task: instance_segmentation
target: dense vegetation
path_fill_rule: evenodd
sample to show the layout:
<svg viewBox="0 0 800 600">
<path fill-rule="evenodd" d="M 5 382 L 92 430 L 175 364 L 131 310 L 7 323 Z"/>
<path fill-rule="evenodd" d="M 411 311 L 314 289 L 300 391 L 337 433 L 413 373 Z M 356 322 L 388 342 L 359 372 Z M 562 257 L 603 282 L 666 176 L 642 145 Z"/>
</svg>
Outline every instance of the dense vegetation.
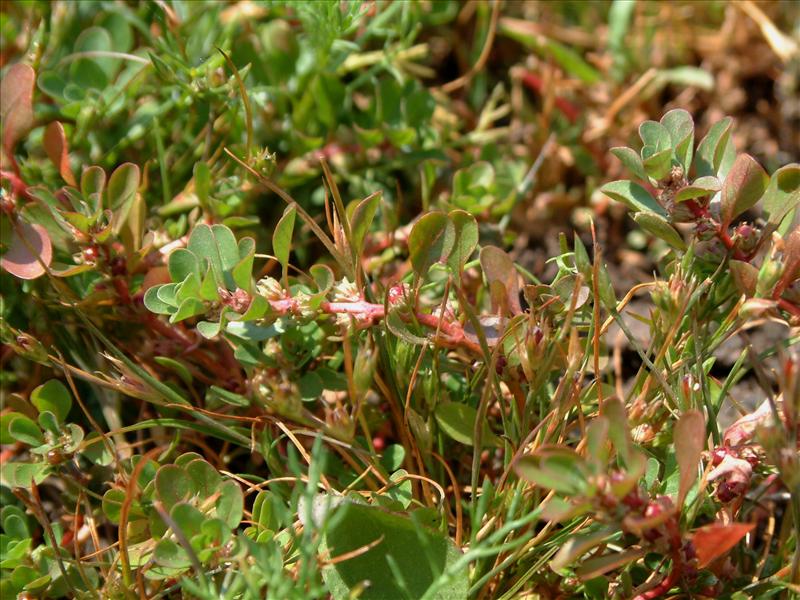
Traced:
<svg viewBox="0 0 800 600">
<path fill-rule="evenodd" d="M 225 2 L 167 0 L 146 2 L 9 2 L 1 15 L 0 355 L 2 386 L 0 500 L 0 598 L 374 598 L 528 598 L 787 597 L 800 592 L 800 218 L 798 42 L 783 31 L 797 30 L 798 7 L 788 3 L 419 1 Z"/>
</svg>

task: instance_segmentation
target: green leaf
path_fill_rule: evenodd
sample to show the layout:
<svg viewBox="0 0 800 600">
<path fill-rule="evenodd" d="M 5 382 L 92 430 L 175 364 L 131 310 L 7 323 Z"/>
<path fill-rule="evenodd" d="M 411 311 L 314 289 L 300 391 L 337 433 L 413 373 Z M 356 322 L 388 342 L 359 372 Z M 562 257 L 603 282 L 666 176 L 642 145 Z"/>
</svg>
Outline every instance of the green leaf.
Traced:
<svg viewBox="0 0 800 600">
<path fill-rule="evenodd" d="M 428 270 L 434 263 L 446 260 L 453 248 L 455 241 L 455 226 L 444 212 L 433 211 L 420 218 L 414 225 L 409 236 L 408 243 L 410 258 L 414 271 L 418 276 L 423 277 L 427 274 Z"/>
<path fill-rule="evenodd" d="M 477 222 L 474 216 L 465 211 L 456 209 L 447 214 L 454 227 L 455 237 L 454 248 L 448 259 L 448 264 L 455 274 L 460 274 L 469 259 L 477 246 L 479 239 L 479 232 Z"/>
<path fill-rule="evenodd" d="M 768 222 L 776 226 L 780 224 L 786 216 L 800 205 L 800 164 L 794 163 L 782 167 L 773 173 L 762 199 L 762 207 Z"/>
<path fill-rule="evenodd" d="M 203 337 L 207 339 L 211 339 L 215 337 L 219 334 L 221 327 L 221 323 L 219 322 L 200 321 L 196 324 L 196 328 Z"/>
<path fill-rule="evenodd" d="M 203 302 L 195 298 L 188 298 L 182 302 L 175 313 L 170 318 L 170 322 L 175 323 L 206 312 L 206 306 Z"/>
<path fill-rule="evenodd" d="M 110 177 L 107 191 L 108 207 L 113 211 L 112 228 L 114 233 L 118 234 L 127 220 L 130 211 L 135 199 L 140 180 L 140 172 L 139 167 L 131 163 L 124 163 L 117 168 Z"/>
<path fill-rule="evenodd" d="M 636 177 L 642 180 L 648 181 L 648 176 L 645 171 L 641 156 L 633 149 L 626 147 L 615 147 L 610 150 L 613 155 L 617 157 L 628 170 Z"/>
<path fill-rule="evenodd" d="M 723 163 L 731 153 L 735 152 L 731 138 L 733 118 L 727 117 L 712 126 L 704 138 L 699 143 L 694 161 L 697 177 L 714 176 L 724 178 Z"/>
<path fill-rule="evenodd" d="M 216 224 L 211 227 L 205 224 L 199 224 L 193 229 L 186 247 L 201 261 L 201 271 L 205 269 L 205 260 L 210 264 L 218 287 L 224 287 L 231 291 L 235 289 L 235 284 L 231 273 L 239 259 L 238 246 L 233 232 L 223 225 Z"/>
<path fill-rule="evenodd" d="M 204 208 L 208 207 L 210 202 L 211 188 L 211 173 L 207 164 L 203 162 L 197 162 L 193 169 L 193 177 L 195 185 L 195 192 L 201 204 Z"/>
<path fill-rule="evenodd" d="M 72 405 L 72 398 L 68 389 L 58 380 L 52 379 L 34 389 L 31 395 L 31 401 L 40 412 L 45 411 L 49 411 L 54 414 L 60 423 L 64 423 Z"/>
<path fill-rule="evenodd" d="M 402 309 L 390 309 L 387 314 L 384 323 L 386 327 L 393 335 L 406 342 L 415 345 L 422 345 L 427 343 L 427 338 L 418 335 L 410 329 L 409 325 L 401 316 Z"/>
<path fill-rule="evenodd" d="M 200 275 L 200 265 L 198 260 L 194 253 L 184 248 L 178 248 L 169 255 L 168 266 L 170 277 L 173 282 L 183 282 L 187 276 L 193 273 Z"/>
<path fill-rule="evenodd" d="M 161 356 L 156 356 L 152 358 L 156 363 L 169 369 L 178 374 L 182 381 L 188 385 L 192 383 L 193 378 L 187 366 L 178 360 L 169 357 Z"/>
<path fill-rule="evenodd" d="M 721 218 L 723 226 L 727 226 L 737 217 L 755 205 L 764 193 L 769 183 L 769 177 L 761 166 L 748 154 L 738 156 L 723 184 L 721 194 Z"/>
<path fill-rule="evenodd" d="M 39 413 L 37 421 L 38 424 L 43 431 L 49 432 L 57 436 L 61 435 L 61 427 L 59 422 L 55 415 L 48 410 L 44 410 Z"/>
<path fill-rule="evenodd" d="M 477 410 L 466 404 L 455 402 L 449 402 L 437 405 L 435 412 L 436 420 L 443 431 L 451 438 L 465 445 L 474 445 L 474 432 Z M 484 422 L 481 442 L 483 446 L 494 446 L 499 445 L 500 441 L 490 428 L 488 422 Z"/>
<path fill-rule="evenodd" d="M 671 148 L 656 151 L 652 146 L 644 146 L 642 150 L 643 163 L 645 170 L 650 177 L 657 180 L 664 178 L 670 173 L 672 165 L 672 160 L 673 152 Z"/>
<path fill-rule="evenodd" d="M 179 502 L 174 505 L 170 511 L 170 515 L 181 532 L 189 539 L 201 532 L 202 526 L 207 517 L 193 505 L 187 502 Z M 209 496 L 201 496 L 201 502 L 208 497 Z"/>
<path fill-rule="evenodd" d="M 623 180 L 608 183 L 600 188 L 599 190 L 614 200 L 621 202 L 625 204 L 634 211 L 651 211 L 664 217 L 668 216 L 666 212 L 656 201 L 645 188 L 635 182 Z"/>
<path fill-rule="evenodd" d="M 219 300 L 219 292 L 213 270 L 210 266 L 206 268 L 205 274 L 202 280 L 199 292 L 201 299 L 209 301 L 215 301 Z"/>
<path fill-rule="evenodd" d="M 697 198 L 708 196 L 720 191 L 721 185 L 718 179 L 713 176 L 705 176 L 695 180 L 689 185 L 682 188 L 675 194 L 675 202 L 681 202 Z"/>
<path fill-rule="evenodd" d="M 343 556 L 353 552 L 352 557 L 327 566 L 323 571 L 324 581 L 334 600 L 347 600 L 357 593 L 360 600 L 378 600 L 427 597 L 431 600 L 465 600 L 468 596 L 468 581 L 466 566 L 451 574 L 450 582 L 436 593 L 426 596 L 426 592 L 462 555 L 449 538 L 407 517 L 368 506 L 346 501 L 335 509 L 326 529 L 324 548 L 331 557 Z"/>
<path fill-rule="evenodd" d="M 633 217 L 637 224 L 640 225 L 643 229 L 677 249 L 682 251 L 686 249 L 686 245 L 680 233 L 663 217 L 654 213 L 649 213 L 641 212 L 635 214 Z"/>
<path fill-rule="evenodd" d="M 654 154 L 666 150 L 671 150 L 672 144 L 670 134 L 666 127 L 661 123 L 652 120 L 648 120 L 641 123 L 639 127 L 639 135 L 645 147 L 651 147 Z"/>
<path fill-rule="evenodd" d="M 29 488 L 32 480 L 38 485 L 42 483 L 49 475 L 52 469 L 47 463 L 32 463 L 14 462 L 6 461 L 0 467 L 0 482 L 12 488 Z"/>
<path fill-rule="evenodd" d="M 244 505 L 244 500 L 242 491 L 239 485 L 235 481 L 229 480 L 225 480 L 219 487 L 220 496 L 216 504 L 216 516 L 221 519 L 232 529 L 236 528 L 240 523 L 243 515 Z"/>
<path fill-rule="evenodd" d="M 692 161 L 694 146 L 694 122 L 689 112 L 683 109 L 674 109 L 666 113 L 660 121 L 669 134 L 672 148 L 677 159 L 684 168 L 684 173 L 688 173 Z"/>
<path fill-rule="evenodd" d="M 235 283 L 237 287 L 250 292 L 252 291 L 252 270 L 254 261 L 256 245 L 255 240 L 250 237 L 240 239 L 238 247 L 240 260 L 233 269 L 232 274 Z"/>
<path fill-rule="evenodd" d="M 161 285 L 157 285 L 149 288 L 145 293 L 143 300 L 145 307 L 150 311 L 157 314 L 167 315 L 172 313 L 176 309 L 173 305 L 165 302 L 158 297 L 159 288 L 164 287 Z"/>
<path fill-rule="evenodd" d="M 587 487 L 586 477 L 583 472 L 584 466 L 581 457 L 571 450 L 563 447 L 550 447 L 541 449 L 534 454 L 521 457 L 514 464 L 514 468 L 519 477 L 529 482 L 555 491 L 562 494 L 573 496 L 580 495 Z"/>
<path fill-rule="evenodd" d="M 217 386 L 213 385 L 209 387 L 207 394 L 207 399 L 212 399 L 220 401 L 233 406 L 244 407 L 250 406 L 250 400 L 244 396 Z"/>
<path fill-rule="evenodd" d="M 118 68 L 119 60 L 107 57 L 82 57 L 70 64 L 70 76 L 72 81 L 83 88 L 92 88 L 100 90 L 106 87 Z M 83 30 L 76 40 L 74 48 L 75 53 L 92 52 L 110 52 L 113 48 L 110 34 L 104 28 L 94 26 Z"/>
<path fill-rule="evenodd" d="M 582 274 L 587 281 L 590 281 L 592 276 L 592 264 L 589 258 L 586 248 L 576 231 L 574 234 L 574 254 L 575 266 L 578 272 Z"/>
<path fill-rule="evenodd" d="M 377 192 L 357 203 L 353 211 L 350 219 L 352 238 L 351 242 L 354 259 L 360 257 L 363 242 L 370 228 L 378 207 L 380 204 L 381 194 Z"/>
<path fill-rule="evenodd" d="M 272 237 L 273 253 L 286 272 L 288 264 L 292 241 L 292 237 L 296 214 L 296 208 L 291 204 L 285 211 L 275 228 Z"/>
<path fill-rule="evenodd" d="M 617 529 L 613 527 L 604 527 L 598 530 L 588 533 L 580 533 L 571 535 L 559 549 L 550 564 L 551 569 L 557 572 L 570 564 L 590 550 L 604 542 L 611 535 L 616 533 Z"/>
<path fill-rule="evenodd" d="M 222 477 L 214 467 L 202 458 L 198 458 L 189 462 L 184 468 L 191 479 L 194 492 L 202 499 L 208 498 L 217 492 L 222 482 Z"/>
<path fill-rule="evenodd" d="M 191 497 L 193 490 L 193 484 L 192 480 L 185 470 L 180 467 L 173 465 L 165 465 L 160 467 L 156 473 L 155 480 L 155 489 L 159 499 L 163 503 L 167 510 L 177 503 L 184 501 Z"/>
<path fill-rule="evenodd" d="M 5 445 L 12 444 L 16 441 L 12 438 L 9 432 L 9 424 L 15 417 L 24 416 L 21 412 L 13 411 L 0 415 L 0 444 Z"/>
<path fill-rule="evenodd" d="M 168 538 L 162 538 L 157 543 L 153 554 L 153 558 L 156 563 L 165 567 L 177 569 L 186 569 L 191 567 L 192 563 L 187 553 L 179 544 Z"/>
<path fill-rule="evenodd" d="M 23 415 L 20 415 L 11 420 L 8 427 L 9 435 L 15 440 L 33 447 L 39 446 L 43 444 L 45 440 L 42 432 L 36 423 L 31 419 Z"/>
<path fill-rule="evenodd" d="M 122 505 L 124 504 L 126 498 L 126 494 L 124 490 L 116 488 L 111 488 L 103 495 L 102 504 L 103 512 L 110 521 L 115 524 L 119 524 Z"/>
<path fill-rule="evenodd" d="M 175 300 L 178 305 L 190 298 L 198 299 L 201 285 L 199 277 L 196 273 L 189 273 L 181 283 L 176 286 Z"/>
</svg>

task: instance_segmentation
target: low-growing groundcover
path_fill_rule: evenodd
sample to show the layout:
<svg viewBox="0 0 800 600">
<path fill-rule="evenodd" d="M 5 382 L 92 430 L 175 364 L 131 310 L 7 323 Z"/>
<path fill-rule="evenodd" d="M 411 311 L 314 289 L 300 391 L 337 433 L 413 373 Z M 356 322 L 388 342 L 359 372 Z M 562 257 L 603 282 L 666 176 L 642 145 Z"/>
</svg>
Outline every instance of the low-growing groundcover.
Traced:
<svg viewBox="0 0 800 600">
<path fill-rule="evenodd" d="M 626 104 L 713 94 L 714 77 L 657 35 L 673 3 L 327 2 L 17 2 L 2 17 L 0 257 L 2 381 L 0 500 L 0 598 L 336 598 L 408 599 L 527 598 L 789 597 L 800 592 L 800 225 L 800 167 L 782 150 L 759 161 L 738 146 L 734 118 L 696 121 L 692 111 L 673 106 L 629 125 Z M 781 65 L 799 60 L 797 49 L 758 5 L 708 2 L 692 26 L 746 33 Z M 525 219 L 542 198 L 568 203 L 579 197 L 570 226 L 556 228 L 546 261 L 524 261 Z M 635 48 L 660 47 L 655 64 L 643 64 Z M 621 252 L 650 271 L 619 266 Z M 600 17 L 608 26 L 598 38 L 591 29 Z M 748 381 L 756 397 L 738 403 Z"/>
</svg>

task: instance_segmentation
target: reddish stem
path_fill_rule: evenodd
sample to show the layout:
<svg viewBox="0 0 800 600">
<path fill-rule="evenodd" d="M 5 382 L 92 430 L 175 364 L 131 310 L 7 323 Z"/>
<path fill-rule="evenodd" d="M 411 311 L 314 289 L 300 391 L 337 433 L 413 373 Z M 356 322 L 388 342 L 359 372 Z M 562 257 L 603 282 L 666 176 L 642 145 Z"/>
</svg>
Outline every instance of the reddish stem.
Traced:
<svg viewBox="0 0 800 600">
<path fill-rule="evenodd" d="M 734 241 L 727 232 L 727 228 L 720 223 L 716 222 L 711 215 L 707 207 L 701 206 L 693 200 L 685 201 L 686 206 L 690 209 L 696 218 L 705 218 L 711 220 L 715 228 L 715 233 L 718 238 L 728 250 L 733 251 L 733 257 L 737 260 L 749 262 L 752 257 L 738 250 Z"/>
<path fill-rule="evenodd" d="M 440 341 L 450 347 L 462 346 L 474 352 L 481 352 L 480 345 L 467 338 L 461 322 L 444 319 L 432 314 L 415 312 L 414 319 L 422 325 L 438 331 L 443 334 Z M 372 303 L 362 300 L 347 302 L 322 302 L 319 309 L 328 314 L 349 314 L 369 324 L 385 317 L 385 307 L 381 304 Z M 297 301 L 291 297 L 278 300 L 270 300 L 269 303 L 274 311 L 283 315 L 299 311 L 299 307 Z M 403 319 L 407 322 L 413 320 L 406 313 L 402 313 Z"/>
<path fill-rule="evenodd" d="M 570 102 L 564 98 L 559 96 L 554 96 L 554 103 L 560 112 L 572 123 L 576 122 L 580 114 L 580 110 Z M 529 71 L 525 71 L 521 77 L 523 84 L 531 90 L 543 96 L 544 83 L 541 78 Z"/>
</svg>

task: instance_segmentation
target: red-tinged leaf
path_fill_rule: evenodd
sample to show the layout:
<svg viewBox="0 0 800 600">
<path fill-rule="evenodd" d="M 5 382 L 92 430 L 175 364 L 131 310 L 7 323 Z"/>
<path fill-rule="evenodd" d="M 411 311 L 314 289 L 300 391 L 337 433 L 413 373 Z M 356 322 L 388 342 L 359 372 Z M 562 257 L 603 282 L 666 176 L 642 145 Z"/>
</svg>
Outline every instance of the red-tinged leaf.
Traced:
<svg viewBox="0 0 800 600">
<path fill-rule="evenodd" d="M 750 297 L 755 294 L 758 276 L 758 269 L 749 263 L 742 261 L 730 260 L 729 265 L 731 274 L 735 284 L 740 292 Z"/>
<path fill-rule="evenodd" d="M 77 184 L 69 165 L 68 146 L 63 126 L 60 122 L 54 121 L 48 125 L 45 131 L 43 142 L 45 150 L 52 163 L 56 166 L 63 180 L 68 184 L 75 187 Z"/>
<path fill-rule="evenodd" d="M 576 570 L 576 574 L 583 582 L 633 562 L 643 557 L 646 553 L 645 549 L 634 548 L 621 552 L 604 555 L 582 561 Z"/>
<path fill-rule="evenodd" d="M 757 161 L 746 153 L 737 157 L 723 184 L 721 192 L 721 214 L 723 225 L 727 226 L 738 216 L 755 205 L 764 193 L 769 183 L 769 177 Z"/>
<path fill-rule="evenodd" d="M 502 249 L 492 246 L 485 246 L 480 253 L 480 263 L 490 288 L 493 293 L 500 283 L 505 291 L 505 297 L 502 299 L 505 307 L 493 306 L 493 310 L 504 309 L 514 315 L 522 313 L 519 297 L 518 275 L 512 259 Z M 492 293 L 492 297 L 493 305 L 498 298 L 497 294 Z"/>
<path fill-rule="evenodd" d="M 44 274 L 52 261 L 52 244 L 49 236 L 45 228 L 37 223 L 32 225 L 19 220 L 18 227 L 13 228 L 8 251 L 0 257 L 0 266 L 13 275 L 21 279 L 35 279 Z"/>
<path fill-rule="evenodd" d="M 695 531 L 693 535 L 693 544 L 695 548 L 698 561 L 698 568 L 702 569 L 718 558 L 722 557 L 736 545 L 743 537 L 754 529 L 755 524 L 732 523 L 728 525 L 716 524 L 707 525 Z"/>
<path fill-rule="evenodd" d="M 784 273 L 783 277 L 788 282 L 793 281 L 796 277 L 800 276 L 800 224 L 785 237 L 784 252 Z"/>
<path fill-rule="evenodd" d="M 10 67 L 0 83 L 0 117 L 3 123 L 3 149 L 10 156 L 16 143 L 33 125 L 33 113 L 32 102 L 35 74 L 33 68 L 26 64 L 18 63 Z"/>
<path fill-rule="evenodd" d="M 678 499 L 677 506 L 681 506 L 689 490 L 695 481 L 698 474 L 698 466 L 702 452 L 706 445 L 706 431 L 705 418 L 699 410 L 689 410 L 681 415 L 674 429 L 674 446 L 680 474 Z"/>
<path fill-rule="evenodd" d="M 171 280 L 167 266 L 158 266 L 152 268 L 145 274 L 140 291 L 143 293 L 153 286 L 170 283 Z"/>
</svg>

